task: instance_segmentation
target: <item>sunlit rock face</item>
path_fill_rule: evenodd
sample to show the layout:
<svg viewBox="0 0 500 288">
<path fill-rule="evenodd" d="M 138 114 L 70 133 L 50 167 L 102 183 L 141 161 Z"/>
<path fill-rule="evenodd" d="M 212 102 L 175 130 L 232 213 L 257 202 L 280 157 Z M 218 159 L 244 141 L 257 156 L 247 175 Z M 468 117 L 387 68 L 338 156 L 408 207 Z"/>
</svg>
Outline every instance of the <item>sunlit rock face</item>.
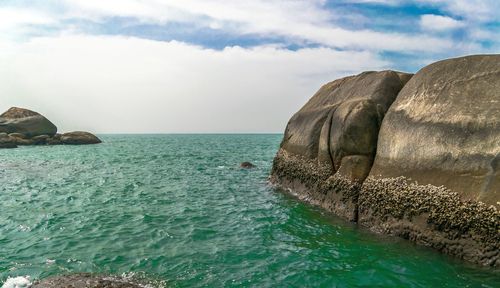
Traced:
<svg viewBox="0 0 500 288">
<path fill-rule="evenodd" d="M 370 175 L 374 177 L 384 177 L 405 176 L 422 184 L 442 185 L 460 194 L 463 199 L 477 200 L 496 206 L 500 192 L 500 55 L 486 55 L 484 56 L 472 56 L 446 60 L 432 64 L 420 70 L 403 88 L 389 110 L 380 130 L 376 159 Z"/>
<path fill-rule="evenodd" d="M 311 201 L 315 202 L 340 215 L 352 220 L 357 220 L 357 199 L 359 192 L 359 186 L 369 173 L 375 155 L 379 128 L 387 110 L 411 75 L 393 71 L 382 71 L 380 72 L 367 72 L 333 81 L 325 85 L 292 117 L 287 126 L 282 144 L 275 160 L 272 174 L 275 181 L 293 189 L 303 191 Z"/>
<path fill-rule="evenodd" d="M 325 85 L 290 119 L 280 148 L 274 160 L 270 181 L 291 191 L 300 198 L 323 207 L 345 218 L 359 223 L 375 231 L 397 235 L 469 261 L 494 266 L 500 266 L 500 219 L 499 208 L 500 175 L 500 55 L 478 55 L 446 60 L 431 64 L 414 75 L 391 71 L 367 72 L 333 81 Z"/>
<path fill-rule="evenodd" d="M 499 267 L 500 217 L 498 212 L 500 195 L 500 54 L 463 57 L 436 62 L 422 69 L 405 85 L 388 111 L 380 129 L 376 157 L 368 178 L 364 183 L 359 202 L 359 220 L 366 225 L 385 232 L 402 236 L 471 261 Z"/>
</svg>

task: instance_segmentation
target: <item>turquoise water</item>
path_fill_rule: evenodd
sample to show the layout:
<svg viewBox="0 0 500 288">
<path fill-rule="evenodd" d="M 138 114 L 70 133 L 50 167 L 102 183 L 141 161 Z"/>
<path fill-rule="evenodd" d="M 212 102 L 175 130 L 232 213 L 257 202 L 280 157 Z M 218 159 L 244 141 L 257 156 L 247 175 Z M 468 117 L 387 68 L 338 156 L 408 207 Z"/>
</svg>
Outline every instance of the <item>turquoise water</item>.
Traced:
<svg viewBox="0 0 500 288">
<path fill-rule="evenodd" d="M 267 183 L 267 177 L 282 135 L 103 135 L 104 144 L 84 146 L 24 147 L 0 151 L 0 285 L 7 277 L 30 275 L 32 279 L 80 271 L 117 274 L 134 272 L 143 277 L 165 281 L 168 287 L 223 287 L 227 286 L 268 287 L 499 287 L 500 275 L 496 271 L 465 264 L 435 252 L 398 239 L 369 233 L 273 189 Z M 238 167 L 243 160 L 256 164 L 257 169 L 243 170 Z"/>
</svg>

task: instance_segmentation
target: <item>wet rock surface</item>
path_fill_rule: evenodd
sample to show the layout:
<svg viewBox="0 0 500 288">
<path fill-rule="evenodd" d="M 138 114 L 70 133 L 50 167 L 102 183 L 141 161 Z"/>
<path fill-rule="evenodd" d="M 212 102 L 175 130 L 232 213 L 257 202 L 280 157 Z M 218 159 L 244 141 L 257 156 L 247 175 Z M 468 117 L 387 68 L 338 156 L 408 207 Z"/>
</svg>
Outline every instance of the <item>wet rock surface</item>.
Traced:
<svg viewBox="0 0 500 288">
<path fill-rule="evenodd" d="M 153 287 L 139 283 L 127 278 L 115 276 L 103 275 L 95 275 L 87 273 L 78 273 L 80 274 L 75 274 L 51 277 L 41 280 L 35 281 L 31 287 L 34 288 L 138 288 Z"/>
<path fill-rule="evenodd" d="M 483 55 L 444 60 L 425 67 L 414 76 L 391 71 L 365 73 L 337 80 L 323 86 L 288 123 L 282 143 L 274 161 L 270 181 L 291 192 L 301 199 L 320 206 L 338 215 L 367 227 L 373 231 L 396 235 L 468 261 L 491 266 L 500 266 L 500 217 L 498 208 L 500 204 L 500 55 Z"/>
<path fill-rule="evenodd" d="M 248 169 L 255 168 L 256 166 L 250 162 L 243 162 L 240 164 L 240 168 Z"/>
<path fill-rule="evenodd" d="M 377 179 L 369 176 L 363 184 L 362 192 L 359 198 L 359 223 L 369 228 L 373 231 L 396 235 L 468 261 L 490 266 L 500 266 L 500 212 L 493 206 L 476 201 L 462 199 L 459 194 L 441 186 L 415 184 L 404 177 Z"/>
<path fill-rule="evenodd" d="M 51 122 L 43 116 L 36 112 L 26 109 L 13 107 L 0 115 L 0 148 L 15 148 L 19 146 L 40 145 L 59 145 L 64 144 L 73 145 L 94 144 L 101 143 L 101 140 L 91 133 L 79 131 L 61 134 L 57 133 L 57 127 Z"/>
</svg>

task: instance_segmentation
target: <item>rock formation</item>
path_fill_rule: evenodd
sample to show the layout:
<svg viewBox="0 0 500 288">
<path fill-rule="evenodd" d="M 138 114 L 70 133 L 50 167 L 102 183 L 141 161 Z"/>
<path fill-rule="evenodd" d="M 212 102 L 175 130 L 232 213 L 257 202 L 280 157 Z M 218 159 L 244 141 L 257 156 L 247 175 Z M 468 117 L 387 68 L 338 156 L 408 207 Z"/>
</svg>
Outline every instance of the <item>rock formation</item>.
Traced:
<svg viewBox="0 0 500 288">
<path fill-rule="evenodd" d="M 413 76 L 390 71 L 365 73 L 337 80 L 323 86 L 300 111 L 293 116 L 287 126 L 282 144 L 273 164 L 271 181 L 295 192 L 298 196 L 348 219 L 355 221 L 375 231 L 397 235 L 473 262 L 500 267 L 500 167 L 500 55 L 483 55 L 444 60 L 425 67 Z"/>
<path fill-rule="evenodd" d="M 53 136 L 57 131 L 57 127 L 45 117 L 36 112 L 21 108 L 13 107 L 0 115 L 0 132 L 11 133 L 20 133 L 28 137 L 33 137 L 41 135 L 46 135 Z"/>
<path fill-rule="evenodd" d="M 355 221 L 357 217 L 357 200 L 361 184 L 368 174 L 375 154 L 379 127 L 386 112 L 398 93 L 411 75 L 392 71 L 367 72 L 333 81 L 325 85 L 292 117 L 287 126 L 281 147 L 275 160 L 272 174 L 275 181 L 300 192 L 303 196 L 335 213 Z"/>
<path fill-rule="evenodd" d="M 79 131 L 74 131 L 76 132 L 71 132 L 65 133 L 61 135 L 60 140 L 62 143 L 71 145 L 92 144 L 96 144 L 101 143 L 101 140 L 91 133 Z"/>
<path fill-rule="evenodd" d="M 48 145 L 69 144 L 73 145 L 82 144 L 96 144 L 102 142 L 94 135 L 87 132 L 72 132 L 61 134 L 57 134 L 57 127 L 45 117 L 36 112 L 27 109 L 12 107 L 7 111 L 0 115 L 0 148 L 16 148 L 17 146 L 34 145 Z"/>
</svg>

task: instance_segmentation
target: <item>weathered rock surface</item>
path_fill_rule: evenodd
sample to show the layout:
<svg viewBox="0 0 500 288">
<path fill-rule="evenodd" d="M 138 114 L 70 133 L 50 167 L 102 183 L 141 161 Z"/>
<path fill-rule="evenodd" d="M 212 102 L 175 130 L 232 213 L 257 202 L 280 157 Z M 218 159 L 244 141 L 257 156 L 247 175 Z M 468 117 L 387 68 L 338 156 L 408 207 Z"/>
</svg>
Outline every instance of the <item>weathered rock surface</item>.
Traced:
<svg viewBox="0 0 500 288">
<path fill-rule="evenodd" d="M 364 184 L 359 201 L 359 222 L 367 226 L 407 238 L 468 260 L 488 265 L 500 266 L 500 214 L 496 208 L 500 207 L 500 55 L 484 55 L 455 58 L 434 63 L 420 70 L 403 88 L 387 113 L 380 130 L 376 157 L 368 179 Z"/>
<path fill-rule="evenodd" d="M 62 139 L 61 141 L 62 134 L 56 133 L 55 135 L 47 140 L 47 144 L 50 145 L 58 145 L 63 144 Z"/>
<path fill-rule="evenodd" d="M 500 198 L 500 55 L 486 55 L 482 56 L 472 56 L 446 60 L 434 63 L 420 70 L 407 84 L 402 90 L 388 112 L 380 131 L 376 160 L 370 175 L 374 177 L 390 177 L 405 176 L 421 184 L 443 185 L 448 188 L 459 193 L 463 199 L 482 201 L 487 204 L 496 205 Z"/>
<path fill-rule="evenodd" d="M 58 135 L 56 126 L 43 116 L 36 112 L 27 109 L 12 107 L 7 111 L 0 115 L 0 148 L 16 148 L 17 146 L 38 145 L 55 145 L 66 144 L 73 145 L 94 144 L 101 143 L 101 140 L 91 133 L 79 131 L 66 133 Z"/>
<path fill-rule="evenodd" d="M 385 113 L 411 75 L 392 71 L 367 72 L 333 81 L 325 85 L 292 117 L 287 126 L 282 144 L 274 162 L 272 174 L 274 181 L 304 192 L 310 200 L 336 213 L 352 220 L 356 220 L 357 200 L 360 185 L 369 173 L 376 150 L 378 131 Z"/>
<path fill-rule="evenodd" d="M 323 86 L 300 111 L 293 116 L 287 126 L 282 144 L 274 160 L 271 181 L 295 192 L 298 197 L 318 205 L 348 219 L 353 220 L 375 231 L 397 235 L 469 261 L 494 266 L 500 266 L 500 125 L 500 55 L 483 55 L 444 60 L 425 67 L 414 76 L 390 71 L 364 73 L 334 81 Z"/>
<path fill-rule="evenodd" d="M 70 275 L 58 276 L 52 277 L 37 281 L 33 283 L 32 288 L 132 288 L 149 287 L 126 278 L 116 276 L 96 275 L 91 274 L 87 273 L 79 273 Z"/>
<path fill-rule="evenodd" d="M 9 133 L 11 134 L 7 134 L 11 137 L 19 138 L 23 139 L 26 139 L 26 135 L 25 135 L 21 133 Z"/>
<path fill-rule="evenodd" d="M 8 135 L 6 134 L 8 133 L 0 133 L 0 148 L 16 148 L 17 146 L 17 145 L 13 138 Z"/>
<path fill-rule="evenodd" d="M 41 135 L 46 135 L 53 136 L 57 131 L 57 127 L 51 122 L 46 118 L 38 113 L 27 109 L 12 107 L 7 111 L 0 115 L 0 132 L 11 133 L 21 133 L 27 137 L 33 137 Z"/>
</svg>

